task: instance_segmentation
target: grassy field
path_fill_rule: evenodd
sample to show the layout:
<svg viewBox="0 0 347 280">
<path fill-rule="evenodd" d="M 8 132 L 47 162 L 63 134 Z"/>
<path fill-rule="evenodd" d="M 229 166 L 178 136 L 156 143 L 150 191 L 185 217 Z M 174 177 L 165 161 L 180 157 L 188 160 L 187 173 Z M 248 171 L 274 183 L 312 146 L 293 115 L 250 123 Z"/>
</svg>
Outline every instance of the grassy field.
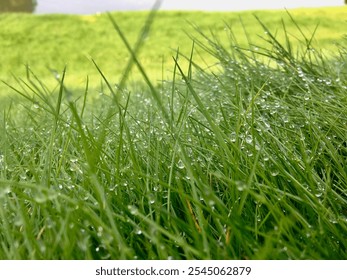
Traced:
<svg viewBox="0 0 347 280">
<path fill-rule="evenodd" d="M 137 32 L 128 30 L 129 14 L 113 14 L 113 20 L 105 17 L 42 17 L 22 16 L 24 26 L 30 30 L 30 23 L 44 20 L 57 28 L 66 22 L 70 32 L 62 36 L 52 31 L 50 41 L 39 28 L 48 28 L 36 24 L 30 40 L 21 41 L 23 57 L 30 52 L 34 58 L 31 68 L 39 73 L 36 77 L 29 69 L 19 70 L 17 56 L 13 56 L 13 72 L 21 78 L 8 89 L 17 96 L 2 110 L 0 129 L 0 259 L 346 259 L 347 255 L 347 82 L 347 52 L 339 23 L 331 29 L 322 22 L 323 34 L 314 41 L 307 29 L 314 29 L 316 22 L 315 13 L 324 14 L 324 10 L 300 10 L 296 16 L 298 25 L 274 25 L 282 16 L 288 19 L 288 15 L 272 12 L 259 12 L 261 22 L 256 22 L 250 13 L 242 13 L 244 21 L 250 37 L 248 43 L 232 25 L 219 22 L 214 14 L 205 14 L 203 23 L 200 14 L 180 14 L 183 22 L 189 17 L 200 24 L 200 30 L 189 31 L 189 35 L 197 38 L 193 44 L 173 23 L 171 31 L 183 37 L 166 34 L 163 38 L 161 24 L 177 18 L 178 14 L 158 14 L 152 24 L 140 13 L 134 22 Z M 155 58 L 170 53 L 173 57 L 167 81 L 150 81 L 162 68 Z M 43 85 L 47 80 L 46 67 L 58 69 L 57 87 L 52 89 Z M 103 48 L 93 43 L 93 33 L 106 40 Z M 142 82 L 132 83 L 131 68 L 136 68 Z M 326 57 L 323 50 L 315 47 L 316 41 L 334 52 Z M 127 40 L 139 47 L 132 57 Z M 2 17 L 2 21 L 14 22 L 18 15 Z M 92 80 L 96 77 L 101 85 L 97 94 Z M 91 79 L 78 82 L 80 75 L 89 73 Z M 237 22 L 238 15 L 222 14 L 230 20 Z M 217 63 L 212 72 L 203 60 L 208 57 L 207 63 Z M 336 39 L 342 45 L 333 48 L 328 44 Z M 314 20 L 303 20 L 302 12 L 307 12 Z M 180 46 L 184 55 L 169 49 Z M 84 57 L 84 53 L 95 58 L 95 64 Z M 70 52 L 60 53 L 72 41 Z M 208 33 L 209 26 L 219 31 L 214 34 Z M 69 60 L 68 71 L 64 71 L 65 60 Z M 85 36 L 77 37 L 83 26 Z M 263 41 L 258 40 L 256 34 L 263 34 Z M 22 48 L 33 43 L 37 48 Z M 141 38 L 136 45 L 136 33 Z M 118 51 L 122 62 L 117 63 Z M 23 37 L 12 35 L 13 40 Z M 290 36 L 294 31 L 298 38 Z"/>
<path fill-rule="evenodd" d="M 1 28 L 0 33 L 0 79 L 13 84 L 15 79 L 11 76 L 20 77 L 25 77 L 25 65 L 29 65 L 32 69 L 45 83 L 51 87 L 55 85 L 55 80 L 51 70 L 62 71 L 66 64 L 68 68 L 66 83 L 77 90 L 84 87 L 87 74 L 90 78 L 90 84 L 97 92 L 100 82 L 100 77 L 91 61 L 92 57 L 112 82 L 116 83 L 124 70 L 125 64 L 129 58 L 129 53 L 125 50 L 121 41 L 112 28 L 110 21 L 106 15 L 91 16 L 43 15 L 42 16 L 13 14 L 15 15 L 0 15 Z M 243 28 L 248 32 L 249 39 L 254 43 L 260 45 L 265 44 L 261 38 L 264 34 L 253 14 L 257 14 L 272 31 L 280 30 L 278 36 L 283 38 L 281 19 L 285 21 L 289 33 L 293 36 L 298 36 L 299 34 L 286 12 L 270 11 L 251 11 L 238 13 L 163 12 L 158 14 L 139 57 L 150 77 L 154 80 L 171 77 L 172 68 L 174 64 L 172 58 L 178 47 L 183 54 L 189 54 L 192 42 L 189 36 L 196 36 L 194 28 L 190 23 L 194 24 L 205 33 L 213 32 L 219 35 L 221 40 L 226 42 L 229 35 L 227 30 L 229 25 L 236 34 L 239 45 L 246 45 L 247 41 Z M 339 42 L 346 29 L 346 23 L 347 7 L 321 9 L 299 9 L 290 11 L 307 36 L 311 35 L 319 23 L 318 30 L 315 39 L 319 47 L 327 50 L 336 51 L 334 43 Z M 142 12 L 132 13 L 114 13 L 113 15 L 126 35 L 130 42 L 134 43 L 144 23 L 147 13 Z M 211 66 L 216 60 L 197 48 L 195 60 L 200 63 L 206 61 L 206 67 Z M 0 95 L 8 94 L 8 89 L 1 83 L 0 88 Z M 133 79 L 138 80 L 139 76 L 135 71 Z M 244 27 L 240 22 L 241 17 Z"/>
</svg>

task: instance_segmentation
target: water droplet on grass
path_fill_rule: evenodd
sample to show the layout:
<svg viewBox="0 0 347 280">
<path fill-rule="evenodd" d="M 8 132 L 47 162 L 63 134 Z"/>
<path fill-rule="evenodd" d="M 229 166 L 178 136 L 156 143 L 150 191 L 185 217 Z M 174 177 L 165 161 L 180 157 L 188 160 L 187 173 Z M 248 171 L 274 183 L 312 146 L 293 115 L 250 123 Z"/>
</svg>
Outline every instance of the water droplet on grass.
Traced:
<svg viewBox="0 0 347 280">
<path fill-rule="evenodd" d="M 314 195 L 318 198 L 322 196 L 324 194 L 321 192 L 319 192 Z"/>
<path fill-rule="evenodd" d="M 132 205 L 128 205 L 128 209 L 132 215 L 136 215 L 138 212 L 138 211 L 137 207 Z"/>
<path fill-rule="evenodd" d="M 241 181 L 236 181 L 235 183 L 238 191 L 243 191 L 247 189 L 247 184 L 245 182 Z"/>
<path fill-rule="evenodd" d="M 215 205 L 215 201 L 213 200 L 209 200 L 208 202 L 209 206 L 213 207 Z"/>
<path fill-rule="evenodd" d="M 100 225 L 97 230 L 97 236 L 100 237 L 103 235 L 103 229 Z"/>
<path fill-rule="evenodd" d="M 40 204 L 40 203 L 44 203 L 48 201 L 50 201 L 58 197 L 58 194 L 54 192 L 50 191 L 50 192 L 45 191 L 44 193 L 43 191 L 35 194 L 34 197 L 33 197 L 36 202 Z"/>
<path fill-rule="evenodd" d="M 230 135 L 230 141 L 232 142 L 236 142 L 236 140 L 237 136 L 235 132 L 231 132 Z"/>
<path fill-rule="evenodd" d="M 24 221 L 20 215 L 17 215 L 14 220 L 14 225 L 18 227 L 19 227 L 23 226 L 24 222 Z"/>
<path fill-rule="evenodd" d="M 41 252 L 41 253 L 45 253 L 46 251 L 46 246 L 44 244 L 40 244 L 39 248 Z"/>
<path fill-rule="evenodd" d="M 177 163 L 177 167 L 180 169 L 184 169 L 185 167 L 185 166 L 182 160 L 180 159 Z"/>
<path fill-rule="evenodd" d="M 253 137 L 251 135 L 247 135 L 245 139 L 245 140 L 247 144 L 252 144 L 253 140 Z"/>
<path fill-rule="evenodd" d="M 1 187 L 0 190 L 0 198 L 3 198 L 7 196 L 11 191 L 10 186 L 4 186 L 6 187 Z"/>
</svg>

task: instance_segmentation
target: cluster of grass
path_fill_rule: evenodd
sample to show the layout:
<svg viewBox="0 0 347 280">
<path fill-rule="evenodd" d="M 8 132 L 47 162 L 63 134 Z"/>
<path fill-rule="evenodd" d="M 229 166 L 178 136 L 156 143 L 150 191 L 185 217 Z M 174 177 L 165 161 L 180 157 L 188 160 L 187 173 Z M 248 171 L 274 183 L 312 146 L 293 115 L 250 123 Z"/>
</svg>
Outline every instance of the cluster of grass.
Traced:
<svg viewBox="0 0 347 280">
<path fill-rule="evenodd" d="M 219 37 L 196 31 L 190 54 L 185 56 L 176 52 L 171 79 L 157 86 L 152 84 L 137 55 L 152 20 L 151 16 L 133 49 L 119 26 L 111 19 L 113 25 L 131 57 L 117 87 L 112 84 L 96 62 L 96 68 L 103 81 L 102 96 L 89 99 L 89 81 L 82 96 L 78 97 L 65 85 L 66 71 L 61 72 L 58 89 L 51 90 L 27 68 L 27 78 L 11 88 L 23 97 L 4 110 L 1 117 L 0 168 L 0 259 L 345 259 L 347 255 L 347 171 L 346 167 L 347 147 L 346 49 L 340 47 L 336 57 L 327 59 L 312 45 L 313 39 L 302 34 L 299 50 L 294 47 L 284 25 L 281 40 L 261 22 L 265 43 L 258 45 L 249 40 L 248 47 L 238 45 L 232 31 L 228 29 L 229 41 L 221 43 Z M 198 47 L 214 57 L 219 66 L 213 73 L 196 64 L 194 50 Z M 126 80 L 133 66 L 137 67 L 145 82 L 126 88 Z M 189 67 L 181 67 L 185 58 Z"/>
<path fill-rule="evenodd" d="M 90 56 L 95 60 L 112 81 L 117 81 L 121 76 L 124 69 L 124 65 L 130 57 L 119 38 L 115 34 L 108 32 L 112 27 L 108 19 L 104 14 L 83 16 L 49 15 L 0 14 L 0 23 L 2 27 L 0 31 L 0 75 L 1 79 L 11 83 L 15 82 L 12 76 L 17 77 L 25 76 L 25 65 L 29 65 L 38 76 L 47 84 L 51 86 L 55 84 L 50 70 L 56 70 L 61 71 L 67 64 L 69 73 L 65 82 L 76 91 L 84 87 L 86 75 L 90 77 L 90 89 L 98 89 L 100 82 L 99 75 L 91 65 Z M 298 36 L 298 31 L 283 11 L 249 11 L 247 12 L 224 12 L 220 13 L 212 12 L 159 12 L 149 35 L 146 39 L 146 51 L 138 54 L 138 56 L 152 80 L 162 80 L 162 68 L 164 68 L 164 78 L 168 79 L 167 70 L 171 70 L 173 50 L 179 46 L 181 51 L 185 53 L 189 53 L 191 42 L 185 33 L 192 34 L 194 30 L 189 23 L 193 23 L 206 33 L 211 30 L 223 40 L 228 40 L 225 25 L 231 26 L 236 35 L 242 32 L 241 17 L 245 28 L 253 31 L 250 35 L 253 42 L 260 45 L 264 42 L 257 36 L 264 32 L 253 17 L 255 13 L 266 25 L 277 28 L 281 23 L 282 17 L 285 21 L 288 32 Z M 345 32 L 347 6 L 337 8 L 297 9 L 290 11 L 308 35 L 312 33 L 318 23 L 320 32 L 314 38 L 322 49 L 336 50 L 331 42 L 341 42 L 341 37 Z M 130 42 L 134 43 L 146 17 L 148 12 L 117 12 L 113 14 Z M 195 62 L 211 65 L 216 61 L 196 48 Z M 7 88 L 0 84 L 0 96 L 10 93 Z M 238 39 L 240 45 L 247 45 L 247 41 L 241 34 Z M 133 75 L 135 82 L 141 76 L 135 71 Z"/>
</svg>

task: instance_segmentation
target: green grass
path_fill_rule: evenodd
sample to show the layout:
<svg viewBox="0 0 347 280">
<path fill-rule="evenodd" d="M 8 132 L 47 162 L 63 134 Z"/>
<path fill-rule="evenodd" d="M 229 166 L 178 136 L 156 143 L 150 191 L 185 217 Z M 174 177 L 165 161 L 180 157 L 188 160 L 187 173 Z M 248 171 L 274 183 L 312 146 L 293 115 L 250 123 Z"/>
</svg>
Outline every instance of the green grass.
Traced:
<svg viewBox="0 0 347 280">
<path fill-rule="evenodd" d="M 124 49 L 121 41 L 114 33 L 110 32 L 111 25 L 106 15 L 88 16 L 46 15 L 0 14 L 0 23 L 2 27 L 0 31 L 0 76 L 2 80 L 13 83 L 14 77 L 25 77 L 25 64 L 30 66 L 37 75 L 51 87 L 56 84 L 51 69 L 60 72 L 67 64 L 69 72 L 65 82 L 76 90 L 84 88 L 87 74 L 90 78 L 91 88 L 96 91 L 99 87 L 100 81 L 99 76 L 89 59 L 92 58 L 97 62 L 112 82 L 116 83 L 124 70 L 124 65 L 129 58 L 129 53 Z M 154 80 L 171 77 L 172 63 L 172 58 L 178 46 L 183 53 L 188 53 L 191 45 L 190 38 L 186 34 L 194 34 L 194 29 L 189 23 L 193 23 L 206 33 L 213 32 L 219 35 L 224 42 L 227 38 L 226 26 L 230 26 L 237 36 L 239 45 L 247 45 L 247 39 L 243 33 L 243 28 L 249 31 L 250 40 L 259 45 L 263 42 L 259 36 L 263 36 L 263 31 L 254 18 L 254 14 L 258 15 L 270 28 L 281 30 L 281 19 L 285 21 L 289 34 L 298 35 L 297 30 L 284 11 L 250 11 L 233 13 L 174 12 L 160 12 L 157 16 L 146 42 L 145 50 L 138 55 L 149 76 Z M 341 37 L 346 29 L 346 21 L 347 7 L 338 8 L 298 9 L 290 11 L 309 37 L 319 23 L 319 30 L 315 37 L 320 47 L 327 50 L 336 50 L 332 42 L 341 42 Z M 113 13 L 130 42 L 135 42 L 147 15 L 145 11 L 131 13 Z M 211 66 L 216 60 L 197 49 L 195 61 Z M 8 93 L 7 88 L 0 84 L 0 96 Z M 133 78 L 136 82 L 140 75 L 135 71 Z M 241 16 L 244 26 L 240 23 Z"/>
<path fill-rule="evenodd" d="M 115 86 L 97 58 L 94 63 L 103 87 L 98 90 L 104 93 L 96 99 L 89 87 L 91 81 L 84 84 L 84 93 L 78 94 L 68 84 L 71 68 L 60 72 L 58 87 L 51 89 L 44 85 L 45 79 L 37 78 L 29 69 L 9 90 L 19 95 L 2 111 L 0 131 L 0 255 L 0 259 L 347 259 L 347 205 L 347 97 L 347 50 L 341 45 L 335 55 L 327 58 L 298 24 L 299 42 L 292 38 L 284 25 L 279 30 L 283 35 L 277 37 L 261 18 L 257 25 L 264 37 L 262 44 L 238 42 L 239 36 L 226 26 L 227 41 L 200 28 L 189 34 L 196 39 L 189 44 L 190 51 L 175 54 L 170 78 L 159 84 L 151 81 L 146 62 L 137 53 L 148 42 L 142 39 L 151 25 L 151 16 L 137 42 L 124 29 L 122 18 L 114 15 L 107 23 L 115 29 L 119 44 L 129 53 L 128 67 Z M 219 64 L 210 71 L 195 51 L 209 55 Z M 126 84 L 127 77 L 136 66 L 144 83 Z M 158 13 L 149 36 L 155 36 L 155 27 L 163 14 Z M 114 37 L 108 29 L 107 36 Z"/>
</svg>

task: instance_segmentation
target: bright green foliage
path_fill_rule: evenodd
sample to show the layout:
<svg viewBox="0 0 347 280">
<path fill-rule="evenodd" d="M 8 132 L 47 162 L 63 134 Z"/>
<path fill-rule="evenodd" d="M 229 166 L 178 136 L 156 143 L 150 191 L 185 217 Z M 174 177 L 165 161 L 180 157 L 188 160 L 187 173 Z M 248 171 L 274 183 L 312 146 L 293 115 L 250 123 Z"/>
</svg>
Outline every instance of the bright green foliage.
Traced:
<svg viewBox="0 0 347 280">
<path fill-rule="evenodd" d="M 300 42 L 293 42 L 285 25 L 276 34 L 259 20 L 257 28 L 262 28 L 263 41 L 260 45 L 252 41 L 238 44 L 234 33 L 227 27 L 228 41 L 198 29 L 191 34 L 195 39 L 190 53 L 175 53 L 171 78 L 157 86 L 152 84 L 138 55 L 154 17 L 150 16 L 137 42 L 120 26 L 121 20 L 107 19 L 117 32 L 125 50 L 131 55 L 126 70 L 116 88 L 103 72 L 103 67 L 94 61 L 101 80 L 100 97 L 89 96 L 89 80 L 85 86 L 84 94 L 78 95 L 64 83 L 71 73 L 65 70 L 58 78 L 59 88 L 50 90 L 27 68 L 26 78 L 11 87 L 20 97 L 2 111 L 0 133 L 0 258 L 5 259 L 346 259 L 347 238 L 347 118 L 347 50 L 341 45 L 335 56 L 328 59 L 312 44 L 313 40 L 297 26 Z M 196 49 L 212 56 L 218 63 L 212 71 L 196 60 Z M 127 76 L 136 66 L 144 81 L 126 87 Z M 113 36 L 108 30 L 104 36 Z"/>
<path fill-rule="evenodd" d="M 94 59 L 107 75 L 112 82 L 116 83 L 120 77 L 129 58 L 129 54 L 115 33 L 109 32 L 111 25 L 106 15 L 77 16 L 65 15 L 46 15 L 0 14 L 0 79 L 13 84 L 14 80 L 12 74 L 16 77 L 25 77 L 25 65 L 29 65 L 34 72 L 49 86 L 57 85 L 51 72 L 55 70 L 59 72 L 67 65 L 69 70 L 65 83 L 75 90 L 83 91 L 86 76 L 90 76 L 90 89 L 95 91 L 99 88 L 100 82 L 98 73 L 92 65 L 90 58 Z M 146 50 L 137 54 L 148 74 L 154 81 L 169 78 L 173 67 L 172 58 L 178 46 L 183 53 L 189 53 L 191 41 L 187 34 L 194 35 L 194 29 L 191 24 L 197 25 L 201 30 L 207 34 L 211 31 L 220 37 L 222 41 L 227 42 L 228 36 L 227 26 L 231 27 L 240 45 L 247 46 L 247 39 L 244 35 L 241 19 L 253 43 L 262 44 L 263 31 L 255 19 L 254 14 L 258 15 L 262 20 L 274 33 L 281 29 L 281 18 L 285 20 L 288 33 L 298 36 L 298 31 L 284 11 L 251 11 L 232 13 L 172 12 L 159 12 L 152 26 L 151 32 L 146 39 Z M 292 14 L 308 36 L 312 33 L 319 23 L 319 31 L 314 38 L 322 49 L 336 50 L 333 42 L 340 42 L 346 28 L 346 20 L 347 6 L 338 8 L 302 9 L 292 10 Z M 147 12 L 113 13 L 115 18 L 131 43 L 135 41 L 147 16 Z M 205 63 L 209 66 L 217 61 L 197 48 L 195 59 L 199 64 Z M 9 93 L 6 87 L 0 84 L 0 96 Z M 138 72 L 134 70 L 133 79 L 137 81 L 140 76 Z"/>
</svg>

